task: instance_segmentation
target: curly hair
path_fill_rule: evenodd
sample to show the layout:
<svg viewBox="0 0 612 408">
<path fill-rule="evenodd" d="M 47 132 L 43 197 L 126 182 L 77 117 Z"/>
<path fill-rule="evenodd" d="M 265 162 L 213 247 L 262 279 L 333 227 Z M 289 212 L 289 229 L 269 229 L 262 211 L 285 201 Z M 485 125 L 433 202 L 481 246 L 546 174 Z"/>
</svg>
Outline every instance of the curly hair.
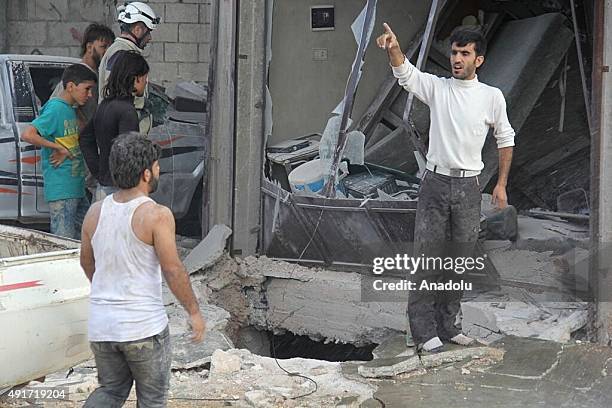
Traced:
<svg viewBox="0 0 612 408">
<path fill-rule="evenodd" d="M 108 60 L 111 67 L 111 72 L 103 93 L 105 99 L 112 99 L 120 97 L 132 97 L 134 90 L 134 82 L 136 78 L 144 75 L 149 72 L 149 66 L 145 59 L 138 53 L 134 51 L 119 51 Z"/>
</svg>

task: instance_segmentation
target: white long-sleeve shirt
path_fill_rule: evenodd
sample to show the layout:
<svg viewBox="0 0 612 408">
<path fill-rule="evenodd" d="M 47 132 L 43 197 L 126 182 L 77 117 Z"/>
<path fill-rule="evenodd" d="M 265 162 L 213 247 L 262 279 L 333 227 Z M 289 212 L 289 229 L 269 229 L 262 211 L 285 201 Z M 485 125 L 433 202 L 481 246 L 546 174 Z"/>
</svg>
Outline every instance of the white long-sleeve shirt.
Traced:
<svg viewBox="0 0 612 408">
<path fill-rule="evenodd" d="M 480 172 L 484 167 L 481 154 L 489 128 L 493 126 L 498 148 L 514 146 L 515 133 L 509 122 L 507 115 L 505 99 L 500 89 L 479 82 L 477 77 L 472 80 L 461 80 L 453 78 L 444 78 L 420 71 L 406 59 L 400 67 L 392 67 L 394 75 L 402 87 L 413 94 L 430 108 L 429 150 L 427 156 L 428 163 L 450 169 L 460 169 Z"/>
</svg>

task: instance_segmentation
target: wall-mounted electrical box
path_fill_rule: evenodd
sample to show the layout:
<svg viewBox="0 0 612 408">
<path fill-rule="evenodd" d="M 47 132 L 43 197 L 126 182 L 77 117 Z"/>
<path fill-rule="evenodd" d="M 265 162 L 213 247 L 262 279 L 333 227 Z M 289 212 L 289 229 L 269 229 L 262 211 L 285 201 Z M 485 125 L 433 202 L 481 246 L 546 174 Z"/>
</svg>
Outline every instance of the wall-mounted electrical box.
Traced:
<svg viewBox="0 0 612 408">
<path fill-rule="evenodd" d="M 318 31 L 333 30 L 335 29 L 335 25 L 334 6 L 324 5 L 326 6 L 311 6 L 311 27 L 312 31 Z"/>
</svg>

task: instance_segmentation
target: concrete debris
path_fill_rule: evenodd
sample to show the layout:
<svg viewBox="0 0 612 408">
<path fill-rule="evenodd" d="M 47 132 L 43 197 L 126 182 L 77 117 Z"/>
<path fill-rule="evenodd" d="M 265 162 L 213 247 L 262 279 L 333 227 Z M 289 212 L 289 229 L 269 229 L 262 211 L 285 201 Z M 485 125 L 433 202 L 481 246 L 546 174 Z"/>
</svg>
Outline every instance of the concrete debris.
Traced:
<svg viewBox="0 0 612 408">
<path fill-rule="evenodd" d="M 406 358 L 390 358 L 376 359 L 358 367 L 358 373 L 365 378 L 381 378 L 397 376 L 397 375 L 415 370 L 422 367 L 418 355 Z"/>
<path fill-rule="evenodd" d="M 289 375 L 278 367 L 274 359 L 255 355 L 246 350 L 234 349 L 225 352 L 215 352 L 208 380 L 199 386 L 199 390 L 205 390 L 208 397 L 218 398 L 224 395 L 234 395 L 252 406 L 263 407 L 273 406 L 304 407 L 337 406 L 338 399 L 352 397 L 355 404 L 347 405 L 358 407 L 360 403 L 372 397 L 376 387 L 356 380 L 348 379 L 342 372 L 342 363 L 296 358 L 278 361 L 284 369 L 291 373 L 299 373 L 300 375 Z M 220 361 L 220 370 L 213 368 Z M 309 394 L 302 398 L 295 398 Z"/>
<path fill-rule="evenodd" d="M 213 305 L 201 304 L 200 308 L 207 325 L 204 341 L 198 344 L 191 343 L 190 334 L 190 330 L 187 323 L 187 316 L 180 306 L 176 305 L 167 308 L 171 335 L 171 341 L 173 345 L 172 365 L 172 369 L 190 369 L 203 366 L 211 361 L 211 357 L 216 350 L 227 350 L 234 347 L 233 342 L 223 333 L 230 317 L 229 313 L 223 309 Z"/>
<path fill-rule="evenodd" d="M 238 355 L 225 352 L 221 350 L 216 350 L 212 356 L 211 362 L 210 375 L 213 376 L 229 374 L 240 371 L 241 367 L 240 358 Z"/>
<path fill-rule="evenodd" d="M 462 302 L 462 326 L 463 332 L 470 336 L 477 338 L 487 345 L 500 339 L 505 335 L 511 335 L 519 337 L 530 337 L 564 343 L 570 341 L 572 333 L 586 325 L 588 314 L 586 303 L 545 303 L 538 306 L 530 303 L 514 301 L 499 303 L 499 302 L 476 301 Z"/>
<path fill-rule="evenodd" d="M 516 249 L 527 249 L 537 251 L 561 250 L 570 247 L 577 247 L 588 248 L 589 242 L 589 230 L 588 225 L 570 223 L 560 220 L 541 219 L 519 215 L 517 220 L 519 232 L 519 238 L 516 244 Z"/>
<path fill-rule="evenodd" d="M 332 271 L 316 268 L 309 268 L 261 257 L 259 258 L 246 258 L 240 266 L 242 276 L 266 276 L 266 283 L 258 288 L 245 288 L 249 302 L 249 323 L 259 328 L 275 330 L 288 330 L 295 334 L 308 336 L 315 340 L 325 340 L 352 344 L 359 346 L 381 342 L 391 336 L 403 332 L 406 326 L 405 315 L 405 303 L 381 302 L 362 302 L 361 274 Z"/>
<path fill-rule="evenodd" d="M 222 255 L 228 238 L 232 234 L 232 230 L 227 226 L 218 224 L 213 227 L 208 234 L 187 256 L 184 261 L 185 269 L 191 274 L 201 269 L 205 269 L 213 266 Z"/>
<path fill-rule="evenodd" d="M 500 349 L 488 347 L 469 347 L 467 348 L 458 348 L 433 354 L 429 354 L 421 356 L 414 356 L 407 358 L 386 358 L 373 360 L 363 365 L 359 366 L 358 373 L 365 378 L 379 378 L 390 377 L 424 368 L 433 368 L 444 364 L 457 362 L 469 359 L 476 359 L 486 357 L 498 361 L 503 360 L 504 351 Z"/>
</svg>

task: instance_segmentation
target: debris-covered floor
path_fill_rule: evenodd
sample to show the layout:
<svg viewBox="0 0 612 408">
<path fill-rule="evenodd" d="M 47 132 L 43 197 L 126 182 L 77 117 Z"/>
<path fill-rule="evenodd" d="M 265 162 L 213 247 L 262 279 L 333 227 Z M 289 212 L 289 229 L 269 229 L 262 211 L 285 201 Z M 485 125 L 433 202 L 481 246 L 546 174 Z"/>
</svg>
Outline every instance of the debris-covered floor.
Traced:
<svg viewBox="0 0 612 408">
<path fill-rule="evenodd" d="M 514 283 L 499 290 L 477 295 L 491 299 L 465 298 L 462 306 L 464 330 L 480 338 L 484 344 L 472 348 L 447 347 L 444 353 L 420 357 L 405 345 L 404 302 L 360 302 L 360 274 L 300 266 L 263 257 L 235 259 L 220 251 L 230 231 L 217 227 L 203 246 L 190 239 L 179 239 L 178 243 L 208 324 L 206 339 L 201 345 L 190 344 L 183 311 L 170 292 L 164 287 L 164 299 L 170 319 L 173 348 L 170 407 L 206 406 L 303 407 L 339 406 L 368 407 L 438 406 L 477 407 L 505 406 L 603 407 L 612 406 L 607 368 L 612 359 L 611 349 L 584 342 L 585 304 L 576 301 L 550 302 L 542 288 L 563 288 L 568 265 L 586 257 L 587 229 L 558 219 L 539 219 L 519 216 L 519 240 L 512 243 L 504 241 L 485 241 L 484 246 L 501 278 Z M 293 358 L 274 360 L 270 344 L 270 333 L 281 334 L 289 332 L 323 343 L 351 343 L 358 347 L 378 345 L 372 352 L 373 360 L 335 362 L 318 359 Z M 61 372 L 48 376 L 45 383 L 31 386 L 69 386 L 71 401 L 47 402 L 44 406 L 80 406 L 97 384 L 95 364 L 91 361 L 79 365 L 69 374 Z M 0 406 L 29 406 L 27 401 L 15 402 L 3 397 Z M 538 291 L 522 287 L 515 282 L 533 283 Z M 133 392 L 126 406 L 136 406 Z"/>
</svg>

